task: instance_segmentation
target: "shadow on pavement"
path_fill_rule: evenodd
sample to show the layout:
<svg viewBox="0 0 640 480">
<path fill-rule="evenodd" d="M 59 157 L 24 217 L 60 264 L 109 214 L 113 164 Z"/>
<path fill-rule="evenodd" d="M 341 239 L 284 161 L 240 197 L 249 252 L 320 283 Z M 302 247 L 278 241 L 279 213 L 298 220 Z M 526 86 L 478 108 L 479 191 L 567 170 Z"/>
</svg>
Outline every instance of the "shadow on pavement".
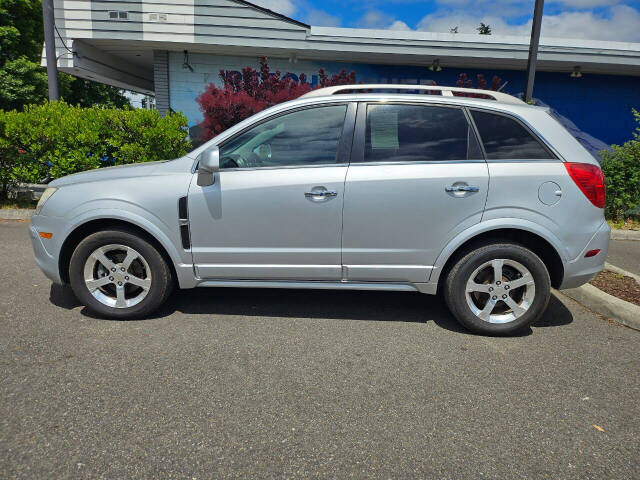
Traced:
<svg viewBox="0 0 640 480">
<path fill-rule="evenodd" d="M 178 312 L 189 315 L 219 315 L 352 320 L 414 322 L 423 323 L 432 321 L 442 328 L 459 333 L 471 334 L 451 316 L 441 297 L 404 292 L 316 290 L 221 288 L 201 288 L 192 290 L 177 291 L 164 307 L 149 318 L 162 318 Z M 555 327 L 570 324 L 573 320 L 572 314 L 556 296 L 552 295 L 547 310 L 541 319 L 534 323 L 532 327 Z M 54 305 L 67 309 L 72 309 L 80 306 L 69 286 L 52 285 L 50 299 Z M 97 318 L 84 307 L 80 313 L 93 318 Z M 531 327 L 520 332 L 519 336 L 525 336 L 532 333 Z"/>
<path fill-rule="evenodd" d="M 542 317 L 532 325 L 535 327 L 556 327 L 570 324 L 573 320 L 573 315 L 567 308 L 558 298 L 553 291 L 547 309 Z"/>
<path fill-rule="evenodd" d="M 64 285 L 52 284 L 50 291 L 50 300 L 53 305 L 63 308 L 68 309 L 72 309 L 81 306 L 81 304 L 76 298 L 70 286 L 68 285 Z"/>
</svg>

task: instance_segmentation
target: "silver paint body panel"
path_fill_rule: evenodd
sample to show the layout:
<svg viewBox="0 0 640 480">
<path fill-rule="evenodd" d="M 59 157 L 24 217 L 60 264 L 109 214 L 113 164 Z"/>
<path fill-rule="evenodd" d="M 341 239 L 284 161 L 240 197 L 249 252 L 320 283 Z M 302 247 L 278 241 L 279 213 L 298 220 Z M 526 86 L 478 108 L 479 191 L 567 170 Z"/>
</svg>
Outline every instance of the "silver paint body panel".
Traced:
<svg viewBox="0 0 640 480">
<path fill-rule="evenodd" d="M 65 240 L 74 230 L 88 222 L 112 219 L 128 222 L 148 232 L 165 249 L 174 266 L 181 289 L 202 286 L 390 289 L 435 293 L 443 265 L 461 244 L 479 234 L 502 228 L 520 229 L 540 235 L 556 249 L 564 265 L 563 289 L 583 284 L 603 268 L 609 241 L 609 228 L 604 219 L 602 210 L 592 206 L 568 175 L 562 161 L 597 163 L 581 145 L 542 108 L 460 97 L 442 97 L 427 95 L 348 94 L 335 97 L 315 97 L 288 102 L 261 112 L 224 132 L 192 152 L 176 160 L 98 170 L 73 175 L 51 182 L 58 189 L 31 222 L 30 231 L 37 264 L 52 281 L 62 283 L 60 253 Z M 387 101 L 468 107 L 499 112 L 518 118 L 543 140 L 559 159 L 547 161 L 480 161 L 361 164 L 357 163 L 310 167 L 268 168 L 222 170 L 211 187 L 198 187 L 195 181 L 198 155 L 211 145 L 220 145 L 235 134 L 271 116 L 304 106 L 351 102 Z M 178 198 L 188 196 L 192 249 L 182 248 L 177 210 Z M 562 188 L 560 200 L 550 206 L 540 201 L 538 190 L 544 182 L 554 182 Z M 444 189 L 458 181 L 478 187 L 478 192 L 467 192 L 457 197 Z M 338 194 L 319 201 L 305 196 L 305 192 L 320 185 Z M 599 247 L 603 252 L 594 258 L 584 258 L 585 251 Z M 38 232 L 53 232 L 52 239 L 41 239 Z"/>
</svg>

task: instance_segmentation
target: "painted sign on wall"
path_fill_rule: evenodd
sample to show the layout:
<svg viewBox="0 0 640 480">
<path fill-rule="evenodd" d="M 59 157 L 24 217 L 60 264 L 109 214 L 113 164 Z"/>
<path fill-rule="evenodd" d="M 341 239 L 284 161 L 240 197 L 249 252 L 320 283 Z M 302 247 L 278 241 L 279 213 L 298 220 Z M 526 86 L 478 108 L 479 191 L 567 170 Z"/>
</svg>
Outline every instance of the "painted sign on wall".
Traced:
<svg viewBox="0 0 640 480">
<path fill-rule="evenodd" d="M 634 127 L 632 108 L 640 109 L 640 89 L 637 77 L 585 74 L 580 78 L 572 78 L 569 73 L 547 72 L 537 72 L 534 96 L 574 123 L 577 128 L 608 144 L 625 142 L 631 138 Z M 424 66 L 382 65 L 354 63 L 322 62 L 303 60 L 291 64 L 287 59 L 268 59 L 272 72 L 278 70 L 296 81 L 303 72 L 312 86 L 318 83 L 318 70 L 323 67 L 328 74 L 337 73 L 341 70 L 354 71 L 358 82 L 371 83 L 420 84 L 455 85 L 461 73 L 466 73 L 473 81 L 479 73 L 489 82 L 496 74 L 500 79 L 506 93 L 517 94 L 523 91 L 525 72 L 510 70 L 451 68 L 444 65 L 442 71 L 433 71 Z M 190 127 L 198 125 L 203 118 L 195 99 L 212 82 L 217 86 L 223 86 L 218 72 L 240 73 L 245 66 L 258 67 L 258 59 L 253 57 L 226 56 L 205 54 L 191 54 L 189 60 L 192 70 L 183 67 L 183 54 L 171 53 L 169 69 L 171 109 L 187 114 Z"/>
</svg>

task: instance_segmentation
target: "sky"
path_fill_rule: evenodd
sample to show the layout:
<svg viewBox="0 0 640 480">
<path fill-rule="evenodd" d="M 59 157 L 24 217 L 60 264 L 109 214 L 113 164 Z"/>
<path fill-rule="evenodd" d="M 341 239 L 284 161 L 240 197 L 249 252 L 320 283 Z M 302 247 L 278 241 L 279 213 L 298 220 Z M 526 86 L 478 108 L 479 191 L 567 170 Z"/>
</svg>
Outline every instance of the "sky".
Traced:
<svg viewBox="0 0 640 480">
<path fill-rule="evenodd" d="M 323 26 L 447 32 L 454 27 L 458 27 L 458 33 L 477 34 L 475 28 L 482 22 L 491 26 L 494 35 L 530 35 L 532 14 L 535 0 L 440 0 L 430 1 L 408 0 L 248 0 L 277 12 L 314 26 Z M 546 0 L 541 37 L 575 38 L 631 42 L 640 42 L 640 0 L 623 1 L 611 0 Z"/>
</svg>

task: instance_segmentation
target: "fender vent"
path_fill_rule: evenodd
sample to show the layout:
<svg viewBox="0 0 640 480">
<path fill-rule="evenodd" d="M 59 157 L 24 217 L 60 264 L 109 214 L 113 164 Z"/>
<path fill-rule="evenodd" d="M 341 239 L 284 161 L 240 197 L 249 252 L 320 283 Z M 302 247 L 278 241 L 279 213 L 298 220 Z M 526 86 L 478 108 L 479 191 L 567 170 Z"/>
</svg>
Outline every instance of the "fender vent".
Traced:
<svg viewBox="0 0 640 480">
<path fill-rule="evenodd" d="M 179 228 L 180 228 L 181 241 L 183 249 L 187 250 L 191 248 L 190 239 L 189 223 L 188 214 L 188 208 L 187 197 L 185 196 L 179 198 L 178 205 Z"/>
</svg>

